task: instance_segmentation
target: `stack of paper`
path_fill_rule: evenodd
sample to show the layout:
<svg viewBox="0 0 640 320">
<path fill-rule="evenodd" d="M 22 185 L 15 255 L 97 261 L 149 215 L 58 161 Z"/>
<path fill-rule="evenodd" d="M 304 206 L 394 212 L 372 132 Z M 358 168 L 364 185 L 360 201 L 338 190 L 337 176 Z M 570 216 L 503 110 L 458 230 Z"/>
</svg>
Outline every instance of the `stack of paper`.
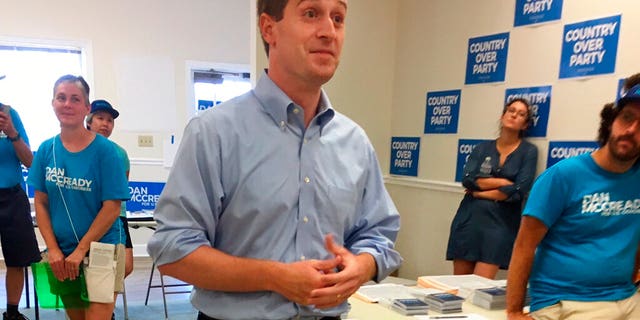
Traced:
<svg viewBox="0 0 640 320">
<path fill-rule="evenodd" d="M 466 298 L 476 289 L 493 287 L 506 285 L 506 280 L 494 280 L 471 274 L 472 275 L 453 275 L 431 276 L 419 276 L 417 282 L 419 286 L 427 288 L 434 288 L 440 290 Z"/>
<path fill-rule="evenodd" d="M 409 287 L 399 284 L 385 283 L 383 284 L 365 285 L 361 286 L 353 296 L 354 297 L 369 303 L 376 303 L 382 300 L 392 301 L 394 299 L 404 299 L 417 298 L 411 294 Z"/>
<path fill-rule="evenodd" d="M 459 296 L 453 294 L 447 293 L 437 293 L 435 294 L 431 294 L 426 297 L 425 301 L 429 306 L 430 309 L 440 313 L 451 313 L 462 312 L 462 303 L 466 300 Z"/>
<path fill-rule="evenodd" d="M 419 299 L 394 299 L 391 308 L 395 311 L 407 316 L 412 315 L 424 315 L 428 313 L 428 308 L 430 307 L 426 303 Z"/>
<path fill-rule="evenodd" d="M 483 308 L 491 310 L 502 309 L 506 308 L 506 287 L 493 287 L 491 288 L 486 288 L 476 289 L 473 296 L 472 303 Z"/>
</svg>

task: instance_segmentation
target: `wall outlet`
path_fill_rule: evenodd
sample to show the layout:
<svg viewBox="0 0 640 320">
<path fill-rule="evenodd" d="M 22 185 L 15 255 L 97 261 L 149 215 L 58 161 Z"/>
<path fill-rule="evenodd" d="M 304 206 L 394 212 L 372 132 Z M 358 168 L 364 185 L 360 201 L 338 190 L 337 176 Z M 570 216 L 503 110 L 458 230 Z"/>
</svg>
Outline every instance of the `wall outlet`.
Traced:
<svg viewBox="0 0 640 320">
<path fill-rule="evenodd" d="M 153 147 L 153 136 L 151 135 L 139 135 L 138 138 L 138 146 L 141 147 Z"/>
</svg>

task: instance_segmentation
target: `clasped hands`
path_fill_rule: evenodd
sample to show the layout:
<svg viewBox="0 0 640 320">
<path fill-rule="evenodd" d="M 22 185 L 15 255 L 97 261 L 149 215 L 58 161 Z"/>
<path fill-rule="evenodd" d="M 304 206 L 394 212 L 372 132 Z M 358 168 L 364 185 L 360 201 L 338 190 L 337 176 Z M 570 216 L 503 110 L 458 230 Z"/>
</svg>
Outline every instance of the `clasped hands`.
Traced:
<svg viewBox="0 0 640 320">
<path fill-rule="evenodd" d="M 297 262 L 287 265 L 286 272 L 282 276 L 276 291 L 292 301 L 302 305 L 312 305 L 318 308 L 331 308 L 341 304 L 357 291 L 361 284 L 371 279 L 375 271 L 375 261 L 370 254 L 361 254 L 356 256 L 344 247 L 335 243 L 331 235 L 326 235 L 325 240 L 325 247 L 335 257 L 324 260 L 310 260 Z"/>
<path fill-rule="evenodd" d="M 74 250 L 69 256 L 65 257 L 62 252 L 58 249 L 59 250 L 48 250 L 48 258 L 52 271 L 55 276 L 59 281 L 70 280 L 75 280 L 79 276 L 80 270 L 80 266 L 84 257 L 84 253 L 80 252 L 79 249 Z"/>
</svg>

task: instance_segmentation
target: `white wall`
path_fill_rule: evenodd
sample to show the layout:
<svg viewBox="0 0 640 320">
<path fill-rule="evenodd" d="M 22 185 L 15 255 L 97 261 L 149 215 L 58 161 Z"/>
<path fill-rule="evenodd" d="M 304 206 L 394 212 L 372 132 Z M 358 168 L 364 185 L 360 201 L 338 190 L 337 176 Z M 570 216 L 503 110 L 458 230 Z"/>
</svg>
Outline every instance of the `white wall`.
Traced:
<svg viewBox="0 0 640 320">
<path fill-rule="evenodd" d="M 392 136 L 422 136 L 418 179 L 388 179 L 388 188 L 402 216 L 402 227 L 397 246 L 405 259 L 399 275 L 410 278 L 426 274 L 448 274 L 452 272 L 451 263 L 444 260 L 450 224 L 463 194 L 459 184 L 454 184 L 457 139 L 495 138 L 505 89 L 544 85 L 552 85 L 552 101 L 547 137 L 531 140 L 539 149 L 538 172 L 545 167 L 548 140 L 592 140 L 596 137 L 601 106 L 615 98 L 617 80 L 639 71 L 636 57 L 640 48 L 640 40 L 636 31 L 640 26 L 640 11 L 636 1 L 565 0 L 562 21 L 538 26 L 513 28 L 515 1 L 492 0 L 480 1 L 448 0 L 401 0 L 399 8 L 396 56 L 391 126 Z M 563 26 L 566 24 L 621 14 L 622 18 L 617 61 L 615 74 L 579 80 L 558 80 Z M 464 86 L 468 38 L 494 34 L 510 31 L 510 43 L 505 83 Z M 461 107 L 458 134 L 446 135 L 423 135 L 426 92 L 462 88 Z"/>
</svg>

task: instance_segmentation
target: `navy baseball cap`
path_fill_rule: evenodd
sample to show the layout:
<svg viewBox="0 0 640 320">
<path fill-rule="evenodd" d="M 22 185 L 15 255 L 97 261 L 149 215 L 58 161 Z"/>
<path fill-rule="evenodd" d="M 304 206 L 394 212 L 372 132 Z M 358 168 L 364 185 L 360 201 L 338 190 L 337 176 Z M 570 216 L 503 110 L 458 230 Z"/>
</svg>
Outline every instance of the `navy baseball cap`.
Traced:
<svg viewBox="0 0 640 320">
<path fill-rule="evenodd" d="M 617 104 L 616 104 L 618 108 L 623 108 L 624 106 L 630 102 L 640 102 L 640 84 L 638 84 L 629 89 L 617 102 Z"/>
<path fill-rule="evenodd" d="M 119 112 L 115 109 L 112 106 L 108 101 L 104 100 L 96 100 L 91 103 L 91 109 L 90 113 L 93 114 L 100 111 L 106 112 L 112 115 L 112 116 L 115 120 L 119 115 Z"/>
</svg>

